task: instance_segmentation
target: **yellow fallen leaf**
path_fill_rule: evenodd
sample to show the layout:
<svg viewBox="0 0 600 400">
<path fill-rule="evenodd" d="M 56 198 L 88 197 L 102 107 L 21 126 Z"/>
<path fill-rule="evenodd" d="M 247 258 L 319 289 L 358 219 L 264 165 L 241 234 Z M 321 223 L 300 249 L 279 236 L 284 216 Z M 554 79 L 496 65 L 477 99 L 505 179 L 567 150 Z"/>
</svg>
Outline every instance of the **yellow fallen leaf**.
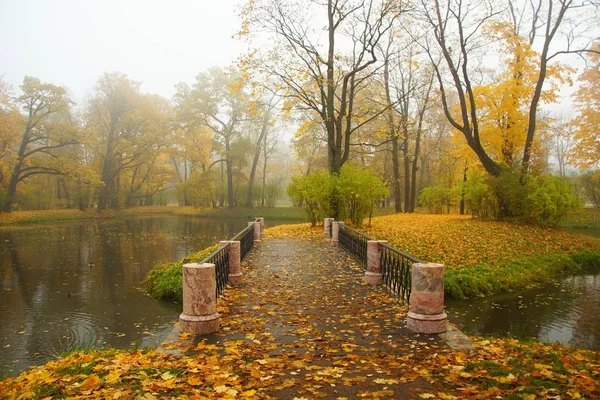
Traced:
<svg viewBox="0 0 600 400">
<path fill-rule="evenodd" d="M 169 380 L 175 377 L 176 376 L 172 375 L 169 371 L 166 372 L 161 375 L 161 378 L 164 380 Z"/>
<path fill-rule="evenodd" d="M 397 380 L 393 379 L 387 379 L 379 378 L 374 380 L 374 383 L 381 384 L 397 384 L 398 382 Z"/>
<path fill-rule="evenodd" d="M 99 386 L 100 382 L 100 378 L 96 375 L 94 374 L 89 377 L 84 381 L 80 387 L 82 391 L 90 390 L 94 390 L 95 389 Z"/>
<path fill-rule="evenodd" d="M 424 394 L 420 394 L 419 397 L 425 399 L 435 398 L 436 396 L 434 394 L 428 393 L 422 393 Z"/>
<path fill-rule="evenodd" d="M 188 375 L 187 383 L 192 386 L 199 386 L 203 384 L 204 384 L 204 380 L 201 376 L 195 375 L 190 375 L 189 377 Z"/>
<path fill-rule="evenodd" d="M 104 377 L 104 382 L 107 383 L 112 383 L 118 381 L 121 376 L 121 373 L 117 371 L 110 373 Z"/>
<path fill-rule="evenodd" d="M 516 378 L 511 372 L 509 375 L 505 377 L 501 377 L 497 378 L 497 381 L 501 383 L 509 383 L 513 382 Z"/>
</svg>

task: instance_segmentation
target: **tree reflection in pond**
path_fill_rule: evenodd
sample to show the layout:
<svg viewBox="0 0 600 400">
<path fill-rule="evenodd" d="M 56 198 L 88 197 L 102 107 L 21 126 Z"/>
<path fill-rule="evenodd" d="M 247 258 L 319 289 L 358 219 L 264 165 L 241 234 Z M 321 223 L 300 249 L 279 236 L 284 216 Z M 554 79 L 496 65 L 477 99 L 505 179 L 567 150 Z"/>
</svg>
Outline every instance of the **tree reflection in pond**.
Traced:
<svg viewBox="0 0 600 400">
<path fill-rule="evenodd" d="M 446 301 L 446 307 L 450 321 L 456 323 L 464 333 L 478 335 L 509 336 L 520 338 L 534 338 L 547 342 L 559 342 L 577 347 L 595 350 L 600 350 L 600 281 L 600 272 L 592 274 L 565 277 L 558 282 L 545 285 L 543 287 L 519 293 L 508 294 L 481 299 L 473 299 L 461 301 L 456 300 Z"/>
</svg>

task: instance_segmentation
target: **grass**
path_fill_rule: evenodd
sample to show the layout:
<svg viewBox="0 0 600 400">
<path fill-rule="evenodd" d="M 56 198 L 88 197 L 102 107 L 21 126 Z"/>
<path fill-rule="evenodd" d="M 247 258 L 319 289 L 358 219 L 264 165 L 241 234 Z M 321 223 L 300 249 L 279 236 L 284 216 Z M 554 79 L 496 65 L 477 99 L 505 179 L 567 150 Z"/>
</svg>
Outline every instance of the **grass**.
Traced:
<svg viewBox="0 0 600 400">
<path fill-rule="evenodd" d="M 182 289 L 182 272 L 183 264 L 193 262 L 200 262 L 218 248 L 218 243 L 189 256 L 181 260 L 164 264 L 157 266 L 150 270 L 144 281 L 144 286 L 147 292 L 154 298 L 162 300 L 168 300 L 181 301 L 183 296 Z"/>
</svg>

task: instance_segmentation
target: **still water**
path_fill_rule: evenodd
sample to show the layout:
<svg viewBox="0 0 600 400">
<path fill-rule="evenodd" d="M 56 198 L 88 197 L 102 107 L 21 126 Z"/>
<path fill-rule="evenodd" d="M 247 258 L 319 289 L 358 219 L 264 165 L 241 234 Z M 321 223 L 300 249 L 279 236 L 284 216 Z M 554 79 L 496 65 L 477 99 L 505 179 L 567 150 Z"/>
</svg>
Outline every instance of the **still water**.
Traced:
<svg viewBox="0 0 600 400">
<path fill-rule="evenodd" d="M 156 301 L 144 294 L 139 288 L 149 269 L 158 264 L 179 259 L 186 255 L 233 236 L 247 226 L 246 219 L 232 219 L 228 220 L 178 216 L 149 216 L 118 220 L 65 223 L 0 229 L 0 378 L 16 374 L 31 365 L 41 364 L 67 351 L 83 348 L 111 346 L 121 348 L 156 346 L 170 332 L 182 305 Z"/>
<path fill-rule="evenodd" d="M 600 288 L 600 271 L 593 274 L 570 276 L 536 289 L 529 290 L 519 293 L 508 294 L 479 299 L 446 301 L 446 308 L 450 321 L 456 324 L 464 332 L 471 335 L 485 335 L 521 338 L 533 338 L 545 342 L 558 342 L 580 348 L 600 351 Z"/>
</svg>

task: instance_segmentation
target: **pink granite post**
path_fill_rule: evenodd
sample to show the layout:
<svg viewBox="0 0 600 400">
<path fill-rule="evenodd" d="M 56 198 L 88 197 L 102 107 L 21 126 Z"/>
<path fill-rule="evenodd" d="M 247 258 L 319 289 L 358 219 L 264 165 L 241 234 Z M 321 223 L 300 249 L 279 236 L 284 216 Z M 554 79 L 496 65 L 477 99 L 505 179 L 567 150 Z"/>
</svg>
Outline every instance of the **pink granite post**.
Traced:
<svg viewBox="0 0 600 400">
<path fill-rule="evenodd" d="M 180 316 L 180 328 L 181 332 L 188 332 L 201 335 L 213 333 L 219 331 L 219 315 L 216 311 L 216 278 L 215 265 L 208 263 L 201 264 L 195 263 L 192 263 L 183 265 L 183 312 Z"/>
<path fill-rule="evenodd" d="M 380 248 L 380 243 L 387 243 L 387 241 L 368 240 L 367 243 L 367 269 L 365 275 L 365 279 L 367 284 L 372 285 L 378 285 L 382 284 L 382 272 L 380 262 L 381 253 Z"/>
<path fill-rule="evenodd" d="M 333 223 L 334 219 L 335 218 L 325 218 L 324 221 L 324 231 L 323 236 L 326 237 L 330 237 L 331 235 L 330 231 L 331 229 L 331 224 Z"/>
<path fill-rule="evenodd" d="M 343 222 L 333 221 L 332 222 L 332 237 L 331 242 L 333 246 L 338 247 L 339 245 L 339 231 L 340 225 L 341 225 L 345 224 Z"/>
<path fill-rule="evenodd" d="M 260 225 L 258 222 L 254 221 L 252 222 L 248 222 L 248 226 L 253 226 L 253 231 L 254 241 L 256 242 L 260 242 Z"/>
<path fill-rule="evenodd" d="M 258 221 L 260 225 L 260 233 L 261 235 L 264 234 L 265 223 L 264 222 L 264 217 L 260 217 L 255 219 L 258 220 Z"/>
<path fill-rule="evenodd" d="M 447 330 L 447 316 L 444 310 L 444 265 L 440 264 L 432 264 L 416 263 L 412 265 L 412 279 L 410 303 L 410 308 L 407 318 L 407 327 L 414 332 L 427 334 L 442 333 Z"/>
<path fill-rule="evenodd" d="M 240 256 L 240 241 L 219 241 L 219 247 L 228 244 L 229 267 L 228 284 L 233 286 L 242 284 L 242 276 Z"/>
</svg>

